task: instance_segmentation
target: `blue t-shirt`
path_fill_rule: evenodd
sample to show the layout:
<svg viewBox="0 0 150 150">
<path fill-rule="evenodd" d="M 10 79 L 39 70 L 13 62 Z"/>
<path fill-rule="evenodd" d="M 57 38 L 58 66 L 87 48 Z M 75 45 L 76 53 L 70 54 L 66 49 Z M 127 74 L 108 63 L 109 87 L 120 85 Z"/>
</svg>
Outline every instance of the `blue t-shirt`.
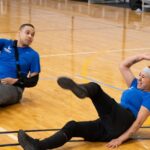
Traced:
<svg viewBox="0 0 150 150">
<path fill-rule="evenodd" d="M 146 107 L 150 112 L 150 92 L 143 91 L 137 88 L 137 79 L 134 79 L 131 84 L 130 88 L 124 91 L 121 98 L 121 103 L 120 103 L 123 107 L 128 109 L 132 111 L 135 116 L 136 118 L 137 116 L 137 115 L 141 106 L 142 106 Z"/>
<path fill-rule="evenodd" d="M 13 47 L 13 41 L 11 40 L 4 39 L 0 39 L 0 79 L 2 79 L 8 77 L 17 78 L 17 71 L 16 62 L 15 51 Z M 27 76 L 28 73 L 38 72 L 39 74 L 40 70 L 40 63 L 39 54 L 30 47 L 18 47 L 19 58 L 19 62 L 21 70 L 21 75 L 23 76 Z"/>
</svg>

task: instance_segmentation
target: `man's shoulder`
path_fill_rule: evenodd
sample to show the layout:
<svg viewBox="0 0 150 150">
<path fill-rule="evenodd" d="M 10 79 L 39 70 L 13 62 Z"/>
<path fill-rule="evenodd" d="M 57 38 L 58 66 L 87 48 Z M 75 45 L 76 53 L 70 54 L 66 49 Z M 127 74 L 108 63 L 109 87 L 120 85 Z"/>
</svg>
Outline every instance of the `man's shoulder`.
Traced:
<svg viewBox="0 0 150 150">
<path fill-rule="evenodd" d="M 35 57 L 35 55 L 39 56 L 39 55 L 38 51 L 32 48 L 33 47 L 28 47 L 26 48 L 30 53 L 30 54 L 34 55 Z"/>
<path fill-rule="evenodd" d="M 13 44 L 13 41 L 9 39 L 6 39 L 0 38 L 0 51 L 4 48 L 8 47 L 11 48 Z"/>
<path fill-rule="evenodd" d="M 7 44 L 8 43 L 12 43 L 14 41 L 10 39 L 0 38 L 0 42 Z"/>
</svg>

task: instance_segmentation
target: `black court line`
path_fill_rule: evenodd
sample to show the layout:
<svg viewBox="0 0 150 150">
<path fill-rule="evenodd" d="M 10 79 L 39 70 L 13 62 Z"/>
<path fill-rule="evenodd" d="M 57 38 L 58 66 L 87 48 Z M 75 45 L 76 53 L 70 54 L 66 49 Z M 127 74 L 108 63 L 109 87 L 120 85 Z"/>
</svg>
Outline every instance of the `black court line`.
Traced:
<svg viewBox="0 0 150 150">
<path fill-rule="evenodd" d="M 0 144 L 0 147 L 4 147 L 13 146 L 19 146 L 21 144 L 17 143 L 11 143 L 13 144 L 9 143 L 7 144 Z M 67 141 L 70 142 L 84 142 L 84 140 L 69 140 L 71 141 Z"/>
<path fill-rule="evenodd" d="M 27 130 L 23 130 L 26 132 L 40 132 L 53 131 L 58 131 L 62 129 L 57 128 L 55 129 L 37 129 Z M 18 133 L 18 130 L 14 130 L 16 131 L 1 131 L 0 134 L 7 134 Z M 139 128 L 148 128 L 149 130 L 150 126 L 143 126 Z"/>
<path fill-rule="evenodd" d="M 150 128 L 150 126 L 141 126 L 143 127 L 139 127 L 142 128 Z"/>
<path fill-rule="evenodd" d="M 31 130 L 23 130 L 26 132 L 40 132 L 53 131 L 59 131 L 61 129 L 33 129 Z M 14 131 L 1 131 L 0 134 L 5 134 L 18 133 L 18 130 Z"/>
<path fill-rule="evenodd" d="M 6 144 L 0 144 L 0 147 L 6 147 L 15 146 L 19 146 L 21 144 L 17 143 L 10 143 Z M 142 138 L 136 137 L 129 140 L 150 140 L 150 137 L 146 138 Z M 84 140 L 69 140 L 71 141 L 67 141 L 70 142 L 87 142 Z"/>
<path fill-rule="evenodd" d="M 53 131 L 58 131 L 61 129 L 34 129 L 32 130 L 23 130 L 26 132 L 38 132 Z M 0 147 L 17 146 L 21 145 L 18 143 L 8 143 L 6 144 L 0 144 Z M 132 140 L 150 140 L 150 137 L 134 137 L 132 138 L 130 139 Z M 0 132 L 0 134 L 7 134 L 18 133 L 18 131 L 4 131 Z M 86 140 L 69 140 L 71 141 L 67 141 L 70 142 L 83 142 Z M 149 130 L 150 126 L 144 126 L 140 128 L 148 128 Z"/>
</svg>

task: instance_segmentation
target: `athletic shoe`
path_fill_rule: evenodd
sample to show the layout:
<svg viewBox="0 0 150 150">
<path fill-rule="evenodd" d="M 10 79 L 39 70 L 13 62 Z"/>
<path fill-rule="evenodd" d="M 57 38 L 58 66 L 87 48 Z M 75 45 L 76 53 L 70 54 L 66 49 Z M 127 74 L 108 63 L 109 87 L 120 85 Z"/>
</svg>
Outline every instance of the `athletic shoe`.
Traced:
<svg viewBox="0 0 150 150">
<path fill-rule="evenodd" d="M 64 89 L 67 89 L 72 91 L 77 97 L 82 98 L 88 97 L 88 92 L 86 88 L 85 88 L 83 84 L 76 84 L 72 79 L 65 77 L 59 77 L 57 81 L 58 85 Z"/>
<path fill-rule="evenodd" d="M 19 143 L 22 147 L 24 150 L 41 150 L 39 146 L 39 140 L 31 138 L 30 136 L 26 134 L 23 130 L 19 130 L 18 135 L 18 139 Z"/>
<path fill-rule="evenodd" d="M 142 10 L 139 8 L 138 8 L 134 11 L 137 13 L 142 13 Z"/>
</svg>

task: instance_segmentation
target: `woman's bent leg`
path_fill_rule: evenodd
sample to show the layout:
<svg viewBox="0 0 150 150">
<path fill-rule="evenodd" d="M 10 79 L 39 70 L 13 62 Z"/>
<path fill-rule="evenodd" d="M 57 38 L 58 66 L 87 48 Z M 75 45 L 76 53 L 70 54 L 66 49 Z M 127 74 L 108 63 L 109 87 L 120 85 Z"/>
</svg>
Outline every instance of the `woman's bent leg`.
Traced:
<svg viewBox="0 0 150 150">
<path fill-rule="evenodd" d="M 94 83 L 90 83 L 85 86 L 89 94 L 89 96 L 97 111 L 102 121 L 102 123 L 105 128 L 110 135 L 114 136 L 114 138 L 117 137 L 129 128 L 134 121 L 135 119 L 134 115 L 128 110 L 124 108 L 120 105 L 112 98 L 102 90 L 102 89 L 98 84 Z"/>
</svg>

